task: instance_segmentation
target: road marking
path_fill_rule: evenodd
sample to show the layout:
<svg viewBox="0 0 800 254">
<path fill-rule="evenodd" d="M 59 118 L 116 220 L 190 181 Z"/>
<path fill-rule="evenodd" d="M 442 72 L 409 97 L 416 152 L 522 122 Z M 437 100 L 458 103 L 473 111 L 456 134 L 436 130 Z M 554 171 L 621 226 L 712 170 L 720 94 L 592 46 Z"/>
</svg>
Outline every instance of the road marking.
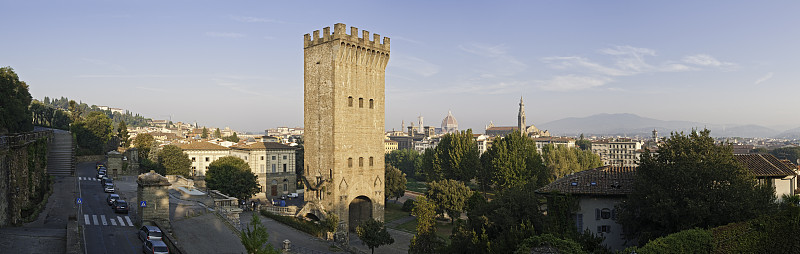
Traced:
<svg viewBox="0 0 800 254">
<path fill-rule="evenodd" d="M 112 225 L 112 226 L 116 226 L 116 220 L 112 219 L 110 221 Z"/>
<path fill-rule="evenodd" d="M 88 215 L 84 214 L 85 222 L 86 225 L 90 225 L 90 220 Z"/>
<path fill-rule="evenodd" d="M 97 215 L 92 215 L 93 220 L 94 224 L 94 225 L 98 225 L 99 224 L 98 221 Z"/>
<path fill-rule="evenodd" d="M 133 226 L 133 222 L 132 224 L 130 217 L 129 216 L 125 216 L 126 219 L 129 225 L 129 226 Z"/>
<path fill-rule="evenodd" d="M 101 215 L 102 226 L 103 224 L 104 226 L 108 224 L 106 220 L 106 219 L 105 215 Z"/>
</svg>

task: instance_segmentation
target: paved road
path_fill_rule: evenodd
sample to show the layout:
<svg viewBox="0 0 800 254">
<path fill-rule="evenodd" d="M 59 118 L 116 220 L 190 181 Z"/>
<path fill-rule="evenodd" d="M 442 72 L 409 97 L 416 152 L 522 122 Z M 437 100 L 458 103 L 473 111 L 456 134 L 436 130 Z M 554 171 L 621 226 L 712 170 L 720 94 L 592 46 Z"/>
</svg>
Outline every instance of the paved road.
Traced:
<svg viewBox="0 0 800 254">
<path fill-rule="evenodd" d="M 78 222 L 84 227 L 84 235 L 87 253 L 141 253 L 141 242 L 136 236 L 137 229 L 133 224 L 136 210 L 133 202 L 130 214 L 117 214 L 106 203 L 107 193 L 104 193 L 100 183 L 96 178 L 96 170 L 94 162 L 77 164 L 76 177 L 79 182 L 80 194 L 82 201 Z M 115 179 L 115 184 L 122 199 L 128 201 L 135 201 L 135 182 L 131 188 L 132 177 L 128 175 L 127 179 Z"/>
</svg>

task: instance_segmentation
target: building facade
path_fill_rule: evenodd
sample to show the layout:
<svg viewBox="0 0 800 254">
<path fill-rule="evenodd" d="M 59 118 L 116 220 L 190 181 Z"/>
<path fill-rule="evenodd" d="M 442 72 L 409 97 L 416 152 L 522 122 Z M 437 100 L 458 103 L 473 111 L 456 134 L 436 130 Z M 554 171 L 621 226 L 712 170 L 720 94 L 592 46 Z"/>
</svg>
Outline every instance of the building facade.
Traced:
<svg viewBox="0 0 800 254">
<path fill-rule="evenodd" d="M 252 144 L 243 146 L 232 146 L 231 151 L 232 155 L 239 157 L 246 161 L 250 166 L 252 171 L 257 175 L 260 186 L 268 199 L 273 199 L 296 192 L 296 178 L 295 155 L 296 149 L 290 146 L 274 142 L 257 142 Z"/>
<path fill-rule="evenodd" d="M 592 141 L 591 151 L 599 156 L 605 165 L 631 167 L 635 167 L 638 165 L 639 157 L 643 151 L 642 146 L 644 142 L 639 141 L 628 138 L 619 138 L 615 139 L 605 139 L 596 141 Z"/>
<path fill-rule="evenodd" d="M 384 147 L 385 69 L 388 62 L 390 49 L 389 38 L 380 39 L 380 35 L 374 34 L 371 40 L 369 31 L 362 31 L 362 35 L 358 36 L 358 28 L 350 27 L 350 34 L 345 33 L 346 24 L 336 23 L 331 34 L 329 27 L 304 35 L 304 113 L 305 161 L 303 181 L 306 189 L 304 197 L 307 205 L 300 212 L 302 216 L 323 218 L 327 211 L 334 212 L 350 230 L 369 217 L 383 221 L 384 193 Z"/>
</svg>

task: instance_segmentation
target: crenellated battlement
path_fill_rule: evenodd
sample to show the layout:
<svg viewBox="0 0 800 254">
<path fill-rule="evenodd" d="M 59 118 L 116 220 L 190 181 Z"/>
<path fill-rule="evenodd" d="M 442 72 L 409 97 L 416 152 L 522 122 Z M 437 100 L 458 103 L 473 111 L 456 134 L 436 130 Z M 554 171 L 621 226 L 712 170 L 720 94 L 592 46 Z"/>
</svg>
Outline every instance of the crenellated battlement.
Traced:
<svg viewBox="0 0 800 254">
<path fill-rule="evenodd" d="M 380 41 L 381 37 L 379 34 L 374 34 L 372 39 L 369 38 L 370 32 L 362 29 L 362 34 L 359 38 L 358 32 L 358 28 L 354 27 L 350 27 L 350 33 L 346 34 L 346 24 L 338 23 L 334 25 L 333 33 L 330 32 L 330 27 L 324 27 L 320 35 L 320 30 L 316 30 L 311 34 L 304 34 L 304 48 L 306 48 L 333 41 L 340 40 L 347 43 L 382 51 L 386 53 L 390 52 L 390 38 L 386 37 L 383 38 L 383 42 Z"/>
</svg>

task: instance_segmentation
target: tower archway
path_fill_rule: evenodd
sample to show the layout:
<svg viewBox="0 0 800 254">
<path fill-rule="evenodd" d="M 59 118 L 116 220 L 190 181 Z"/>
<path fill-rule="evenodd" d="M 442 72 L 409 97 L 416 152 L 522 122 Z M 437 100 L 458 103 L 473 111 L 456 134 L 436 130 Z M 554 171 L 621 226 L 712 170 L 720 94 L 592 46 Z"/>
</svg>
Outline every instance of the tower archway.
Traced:
<svg viewBox="0 0 800 254">
<path fill-rule="evenodd" d="M 350 202 L 349 207 L 348 227 L 351 232 L 354 232 L 356 227 L 368 219 L 372 217 L 372 201 L 368 197 L 364 196 L 357 196 L 354 200 Z"/>
</svg>

